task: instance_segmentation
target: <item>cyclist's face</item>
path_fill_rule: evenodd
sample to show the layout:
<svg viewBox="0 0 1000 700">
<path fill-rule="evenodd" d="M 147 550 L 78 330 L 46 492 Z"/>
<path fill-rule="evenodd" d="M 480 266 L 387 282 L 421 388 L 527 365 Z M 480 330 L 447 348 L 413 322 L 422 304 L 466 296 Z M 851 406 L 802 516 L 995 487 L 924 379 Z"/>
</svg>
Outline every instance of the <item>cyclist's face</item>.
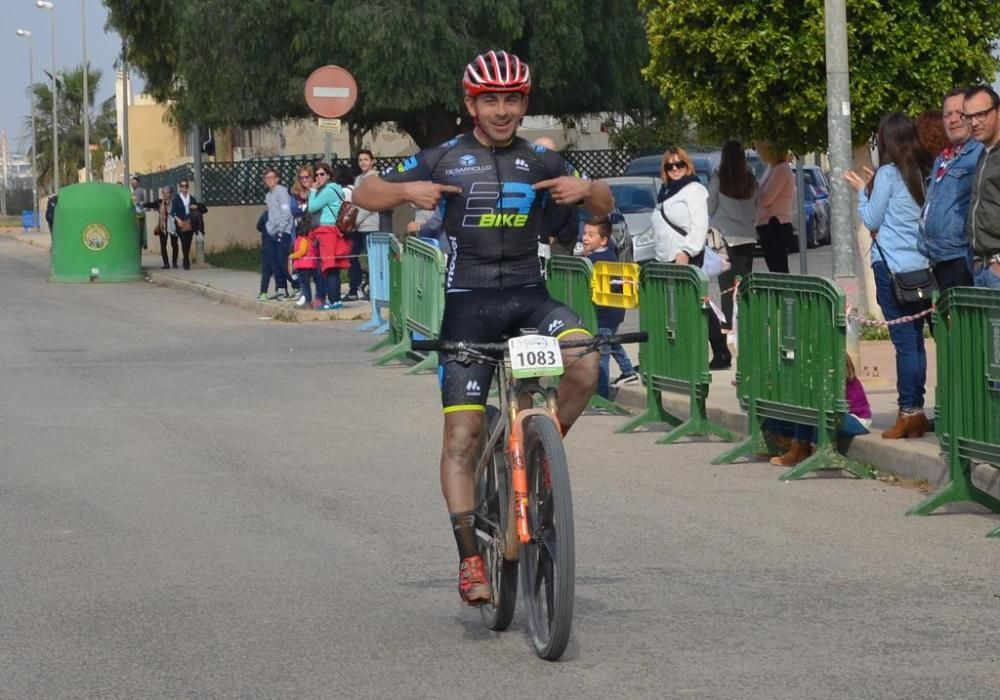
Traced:
<svg viewBox="0 0 1000 700">
<path fill-rule="evenodd" d="M 518 126 L 527 109 L 528 97 L 520 93 L 489 93 L 465 98 L 465 102 L 470 115 L 475 118 L 480 131 L 491 141 L 495 144 L 504 144 L 511 140 L 515 134 Z"/>
</svg>

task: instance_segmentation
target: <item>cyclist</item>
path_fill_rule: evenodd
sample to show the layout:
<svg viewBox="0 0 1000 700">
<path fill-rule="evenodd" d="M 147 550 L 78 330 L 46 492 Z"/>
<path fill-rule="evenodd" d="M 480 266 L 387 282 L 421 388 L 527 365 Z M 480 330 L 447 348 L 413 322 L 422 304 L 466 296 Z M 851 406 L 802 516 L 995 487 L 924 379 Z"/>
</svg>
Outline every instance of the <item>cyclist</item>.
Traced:
<svg viewBox="0 0 1000 700">
<path fill-rule="evenodd" d="M 450 248 L 441 339 L 493 343 L 526 327 L 557 338 L 588 337 L 577 314 L 548 297 L 536 251 L 548 205 L 582 205 L 595 215 L 604 215 L 612 208 L 613 198 L 607 184 L 585 179 L 555 151 L 533 145 L 515 134 L 527 108 L 531 82 L 528 64 L 506 51 L 488 51 L 469 63 L 464 74 L 465 105 L 475 124 L 474 132 L 461 135 L 439 146 L 423 150 L 381 176 L 369 178 L 354 191 L 354 203 L 368 210 L 383 211 L 409 202 L 421 209 L 439 209 Z M 478 550 L 474 525 L 474 462 L 484 422 L 485 405 L 494 367 L 477 362 L 459 363 L 455 357 L 442 353 L 439 370 L 444 417 L 440 478 L 460 556 L 459 591 L 463 600 L 473 606 L 490 601 L 492 591 Z M 584 410 L 597 382 L 598 354 L 564 351 L 565 372 L 559 386 L 559 420 L 564 434 Z"/>
</svg>

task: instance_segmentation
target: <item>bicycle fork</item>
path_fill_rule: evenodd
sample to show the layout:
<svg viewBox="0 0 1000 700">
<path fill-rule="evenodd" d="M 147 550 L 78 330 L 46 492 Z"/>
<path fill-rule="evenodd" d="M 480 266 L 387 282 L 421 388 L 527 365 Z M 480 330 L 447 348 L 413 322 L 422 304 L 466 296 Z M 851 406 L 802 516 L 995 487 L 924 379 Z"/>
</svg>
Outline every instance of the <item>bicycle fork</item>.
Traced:
<svg viewBox="0 0 1000 700">
<path fill-rule="evenodd" d="M 512 468 L 512 481 L 516 529 L 519 542 L 527 545 L 531 540 L 527 513 L 528 499 L 528 480 L 525 459 L 523 433 L 524 420 L 535 415 L 553 416 L 548 409 L 540 408 L 519 411 L 513 420 L 507 448 L 508 454 Z"/>
</svg>

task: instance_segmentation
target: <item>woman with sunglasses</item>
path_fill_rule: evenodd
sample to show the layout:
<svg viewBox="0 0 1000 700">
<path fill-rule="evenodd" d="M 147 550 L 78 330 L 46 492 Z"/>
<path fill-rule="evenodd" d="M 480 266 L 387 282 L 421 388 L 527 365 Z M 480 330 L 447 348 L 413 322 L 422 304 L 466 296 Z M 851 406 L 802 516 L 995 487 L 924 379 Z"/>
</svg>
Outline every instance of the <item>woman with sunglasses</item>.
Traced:
<svg viewBox="0 0 1000 700">
<path fill-rule="evenodd" d="M 792 214 L 795 201 L 795 177 L 788 160 L 788 152 L 767 141 L 757 141 L 757 150 L 761 157 L 768 165 L 760 181 L 759 207 L 756 220 L 756 230 L 769 272 L 789 273 L 788 252 L 794 236 L 794 229 L 792 223 Z"/>
<path fill-rule="evenodd" d="M 661 262 L 702 266 L 704 262 L 706 240 L 709 226 L 708 201 L 708 192 L 695 173 L 693 163 L 684 148 L 670 147 L 664 154 L 662 162 L 662 174 L 664 185 L 660 193 L 661 200 L 652 213 L 652 224 L 655 236 L 655 259 Z M 718 317 L 713 312 L 707 315 L 710 343 L 713 354 L 710 369 L 728 369 L 731 365 L 731 355 L 728 350 Z"/>
<path fill-rule="evenodd" d="M 345 199 L 345 193 L 340 185 L 332 181 L 331 175 L 333 171 L 327 163 L 321 162 L 315 166 L 315 179 L 309 194 L 307 209 L 312 216 L 315 226 L 309 235 L 316 241 L 320 258 L 319 273 L 326 278 L 326 302 L 318 295 L 313 305 L 325 309 L 342 309 L 340 271 L 349 267 L 350 241 L 345 238 L 336 225 L 340 208 Z"/>
<path fill-rule="evenodd" d="M 904 114 L 890 113 L 881 119 L 877 132 L 878 170 L 865 169 L 863 176 L 851 171 L 844 172 L 844 179 L 858 191 L 858 215 L 875 242 L 869 254 L 876 286 L 876 299 L 886 321 L 918 314 L 927 306 L 923 303 L 901 303 L 894 293 L 893 274 L 928 269 L 929 261 L 919 249 L 919 222 L 925 199 L 925 180 L 929 175 L 933 159 L 921 143 L 912 120 Z M 889 332 L 896 354 L 898 412 L 895 424 L 881 435 L 885 439 L 922 437 L 928 428 L 928 421 L 923 410 L 924 405 L 927 361 L 923 333 L 925 318 L 921 318 L 889 326 Z"/>
</svg>

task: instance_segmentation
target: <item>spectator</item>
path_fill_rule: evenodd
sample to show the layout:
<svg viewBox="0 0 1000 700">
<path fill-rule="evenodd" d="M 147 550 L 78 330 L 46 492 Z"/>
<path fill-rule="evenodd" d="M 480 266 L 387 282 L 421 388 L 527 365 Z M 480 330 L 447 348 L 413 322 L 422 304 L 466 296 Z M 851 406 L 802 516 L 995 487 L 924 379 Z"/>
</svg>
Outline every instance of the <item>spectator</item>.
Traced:
<svg viewBox="0 0 1000 700">
<path fill-rule="evenodd" d="M 872 420 L 872 412 L 863 385 L 857 377 L 855 368 L 850 356 L 846 354 L 845 395 L 849 410 L 837 431 L 838 438 L 851 438 L 868 433 Z M 770 463 L 777 466 L 792 466 L 806 459 L 812 454 L 817 437 L 816 429 L 810 426 L 766 419 L 764 429 L 792 439 L 786 452 L 779 456 L 771 457 Z"/>
<path fill-rule="evenodd" d="M 962 119 L 965 89 L 958 88 L 951 91 L 945 96 L 939 123 L 947 139 L 946 145 L 939 151 L 932 168 L 921 218 L 921 250 L 929 259 L 939 288 L 942 292 L 952 286 L 972 286 L 972 276 L 969 267 L 969 235 L 966 228 L 966 222 L 975 167 L 983 146 L 971 136 L 971 127 Z M 921 141 L 927 145 L 926 137 Z"/>
<path fill-rule="evenodd" d="M 56 209 L 58 201 L 58 194 L 51 194 L 48 199 L 44 216 L 49 228 L 50 234 L 50 238 L 54 237 L 54 226 Z"/>
<path fill-rule="evenodd" d="M 283 300 L 288 298 L 286 271 L 288 254 L 284 243 L 291 238 L 292 218 L 290 196 L 286 188 L 280 184 L 276 170 L 268 169 L 264 174 L 264 183 L 268 190 L 265 198 L 267 218 L 261 240 L 262 263 L 259 300 L 272 299 Z M 276 292 L 273 297 L 268 297 L 268 290 L 272 276 L 275 282 Z"/>
<path fill-rule="evenodd" d="M 349 289 L 345 301 L 367 298 L 362 289 L 363 277 L 360 257 L 366 250 L 366 240 L 369 233 L 379 232 L 379 212 L 373 212 L 359 208 L 355 229 L 351 236 L 351 261 L 348 275 L 349 279 Z M 367 178 L 377 174 L 374 168 L 374 158 L 370 150 L 364 149 L 358 152 L 357 162 L 360 172 L 354 180 L 354 187 L 358 186 Z"/>
<path fill-rule="evenodd" d="M 317 267 L 317 256 L 314 255 L 312 242 L 307 231 L 299 230 L 296 235 L 294 249 L 289 257 L 290 266 L 289 275 L 297 270 L 300 281 L 301 294 L 296 301 L 296 307 L 302 307 L 311 306 L 313 302 L 311 280 Z"/>
<path fill-rule="evenodd" d="M 194 225 L 192 221 L 192 209 L 197 203 L 196 198 L 189 193 L 190 188 L 189 181 L 185 179 L 178 183 L 179 191 L 173 197 L 170 213 L 175 220 L 177 235 L 180 239 L 184 270 L 190 269 L 190 250 L 195 231 Z M 173 265 L 176 269 L 176 257 Z"/>
<path fill-rule="evenodd" d="M 332 171 L 329 165 L 321 162 L 315 168 L 315 180 L 309 196 L 308 209 L 310 213 L 318 215 L 315 227 L 309 235 L 317 243 L 320 261 L 320 272 L 326 277 L 326 299 L 318 299 L 313 303 L 321 302 L 320 307 L 326 309 L 342 309 L 340 270 L 349 267 L 348 257 L 350 249 L 349 242 L 335 226 L 341 205 L 346 198 L 342 187 L 331 180 Z"/>
<path fill-rule="evenodd" d="M 580 233 L 580 220 L 579 211 L 576 206 L 568 206 L 551 204 L 546 209 L 544 215 L 544 230 L 548 235 L 547 240 L 539 241 L 543 245 L 548 245 L 550 255 L 572 255 L 578 237 Z M 555 143 L 548 137 L 539 137 L 532 142 L 535 146 L 548 150 L 557 151 Z"/>
<path fill-rule="evenodd" d="M 756 238 L 755 226 L 759 195 L 758 184 L 748 166 L 744 150 L 738 141 L 730 140 L 723 146 L 720 164 L 715 177 L 711 178 L 708 188 L 708 209 L 711 225 L 721 231 L 728 245 L 731 269 L 719 275 L 718 281 L 722 295 L 721 303 L 727 329 L 732 329 L 733 313 L 733 294 L 725 292 L 733 287 L 737 276 L 745 277 L 752 271 Z"/>
<path fill-rule="evenodd" d="M 963 109 L 963 120 L 970 125 L 973 137 L 984 146 L 976 167 L 971 195 L 968 224 L 973 251 L 972 273 L 976 286 L 1000 289 L 1000 147 L 1000 96 L 989 87 L 980 85 L 972 88 L 966 93 Z"/>
<path fill-rule="evenodd" d="M 600 348 L 600 359 L 597 392 L 601 397 L 609 398 L 610 378 L 610 355 L 614 356 L 620 370 L 620 376 L 612 383 L 616 388 L 629 384 L 637 383 L 639 379 L 628 356 L 620 344 L 615 343 L 611 345 L 603 344 Z M 583 239 L 583 253 L 593 264 L 601 261 L 618 262 L 618 256 L 609 242 L 611 237 L 611 223 L 607 216 L 591 218 L 584 226 Z M 605 306 L 596 306 L 598 333 L 604 336 L 614 336 L 625 317 L 625 309 Z M 617 290 L 612 286 L 612 291 L 620 292 L 620 283 Z"/>
<path fill-rule="evenodd" d="M 290 203 L 293 220 L 293 230 L 297 236 L 300 231 L 306 234 L 312 229 L 311 222 L 307 209 L 309 192 L 314 180 L 314 175 L 312 165 L 302 165 L 298 170 L 296 180 L 290 190 Z M 302 280 L 298 269 L 293 267 L 290 280 L 293 288 L 300 290 L 303 283 L 309 283 L 310 279 Z M 307 270 L 304 274 L 311 278 L 315 277 L 315 270 Z M 315 252 L 311 251 L 309 255 L 315 257 Z M 298 244 L 296 239 L 292 245 Z M 317 285 L 317 297 L 319 288 Z M 322 283 L 325 289 L 325 282 Z"/>
<path fill-rule="evenodd" d="M 170 269 L 171 265 L 168 256 L 168 238 L 172 252 L 173 268 L 177 267 L 179 247 L 176 229 L 176 222 L 170 213 L 173 197 L 172 187 L 166 186 L 160 188 L 160 201 L 147 204 L 145 208 L 156 208 L 158 212 L 158 222 L 154 229 L 154 233 L 159 239 L 160 249 L 162 260 L 162 269 Z"/>
<path fill-rule="evenodd" d="M 695 173 L 694 165 L 683 148 L 668 148 L 663 157 L 661 172 L 664 182 L 663 199 L 654 210 L 651 217 L 655 238 L 655 259 L 662 262 L 703 266 L 709 220 L 707 203 L 708 193 Z M 713 354 L 710 369 L 728 369 L 731 365 L 731 357 L 721 330 L 720 321 L 713 311 L 707 316 L 709 339 Z"/>
<path fill-rule="evenodd" d="M 904 114 L 890 113 L 883 117 L 877 130 L 878 170 L 865 169 L 864 178 L 851 171 L 844 174 L 845 179 L 859 192 L 858 215 L 877 243 L 872 247 L 870 255 L 876 286 L 876 299 L 887 321 L 919 313 L 926 307 L 923 303 L 901 303 L 894 294 L 893 274 L 928 268 L 929 261 L 918 249 L 920 212 L 924 202 L 924 179 L 930 172 L 931 158 L 919 141 L 912 120 Z M 899 410 L 895 424 L 881 435 L 885 439 L 921 437 L 929 426 L 923 410 L 927 362 L 923 338 L 924 317 L 888 327 L 896 354 L 897 389 Z"/>
<path fill-rule="evenodd" d="M 137 176 L 132 176 L 130 179 L 130 187 L 133 201 L 137 206 L 138 208 L 145 204 L 145 192 L 141 187 L 141 183 Z"/>
<path fill-rule="evenodd" d="M 768 167 L 763 174 L 760 184 L 759 205 L 756 221 L 757 233 L 769 272 L 789 273 L 788 251 L 794 235 L 794 230 L 791 222 L 795 196 L 795 180 L 793 171 L 788 162 L 788 153 L 768 141 L 759 141 L 756 148 Z"/>
</svg>

